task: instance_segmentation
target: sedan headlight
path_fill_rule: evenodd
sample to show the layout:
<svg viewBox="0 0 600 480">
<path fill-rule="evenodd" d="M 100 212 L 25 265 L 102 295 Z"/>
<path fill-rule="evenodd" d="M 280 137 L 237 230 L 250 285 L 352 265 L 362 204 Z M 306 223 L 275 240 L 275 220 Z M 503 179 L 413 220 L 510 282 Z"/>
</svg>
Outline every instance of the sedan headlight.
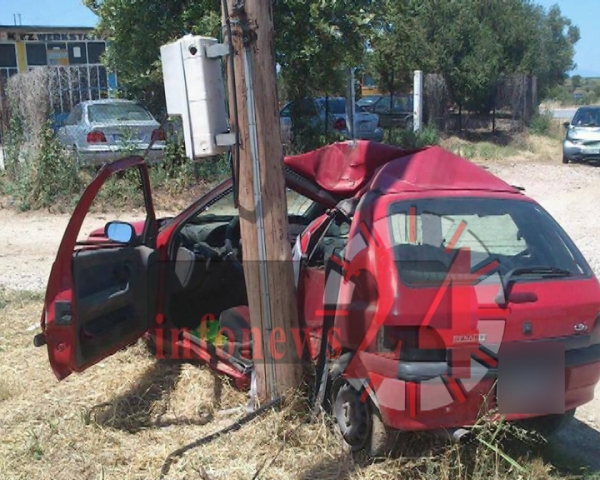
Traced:
<svg viewBox="0 0 600 480">
<path fill-rule="evenodd" d="M 574 144 L 578 144 L 582 142 L 582 140 L 578 139 L 573 133 L 569 132 L 568 132 L 566 137 L 566 141 L 567 140 Z"/>
</svg>

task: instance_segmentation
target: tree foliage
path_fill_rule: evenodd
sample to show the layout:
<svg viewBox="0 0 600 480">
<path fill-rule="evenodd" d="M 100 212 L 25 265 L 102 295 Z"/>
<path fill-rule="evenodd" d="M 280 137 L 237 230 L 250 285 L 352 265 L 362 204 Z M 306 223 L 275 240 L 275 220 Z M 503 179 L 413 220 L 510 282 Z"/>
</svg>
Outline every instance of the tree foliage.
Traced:
<svg viewBox="0 0 600 480">
<path fill-rule="evenodd" d="M 538 88 L 542 95 L 554 86 L 563 82 L 573 67 L 574 45 L 579 39 L 579 31 L 555 6 L 547 10 L 526 0 L 454 0 L 450 2 L 441 0 L 382 0 L 373 40 L 372 64 L 383 86 L 389 90 L 402 89 L 410 80 L 409 73 L 416 69 L 443 74 L 453 98 L 468 108 L 478 110 L 489 109 L 490 99 L 501 74 L 523 73 L 538 77 Z M 393 71 L 395 79 L 391 82 Z"/>
<path fill-rule="evenodd" d="M 284 87 L 288 98 L 297 99 L 310 95 L 340 94 L 344 85 L 343 66 L 361 66 L 378 78 L 380 84 L 385 90 L 398 91 L 409 88 L 413 69 L 442 74 L 455 101 L 470 109 L 486 110 L 500 74 L 523 73 L 537 76 L 540 95 L 562 82 L 573 67 L 574 46 L 579 39 L 579 30 L 555 6 L 547 10 L 527 0 L 278 0 L 273 2 L 276 59 L 280 67 L 280 86 Z M 132 95 L 152 103 L 163 104 L 163 97 L 159 53 L 159 46 L 187 33 L 220 36 L 221 0 L 82 0 L 100 16 L 99 30 L 111 41 L 107 53 L 106 62 L 118 70 L 120 82 Z"/>
<path fill-rule="evenodd" d="M 337 92 L 343 87 L 343 76 L 341 70 L 344 64 L 352 65 L 360 62 L 370 33 L 371 0 L 323 0 L 317 1 L 295 0 L 278 0 L 273 6 L 275 28 L 276 58 L 281 68 L 282 81 L 290 97 L 299 97 L 316 93 Z M 98 30 L 110 40 L 106 58 L 107 63 L 118 70 L 120 83 L 133 95 L 151 101 L 162 96 L 162 82 L 159 55 L 160 46 L 187 33 L 220 37 L 221 9 L 221 0 L 103 0 L 84 0 L 87 6 L 94 10 L 100 18 Z"/>
</svg>

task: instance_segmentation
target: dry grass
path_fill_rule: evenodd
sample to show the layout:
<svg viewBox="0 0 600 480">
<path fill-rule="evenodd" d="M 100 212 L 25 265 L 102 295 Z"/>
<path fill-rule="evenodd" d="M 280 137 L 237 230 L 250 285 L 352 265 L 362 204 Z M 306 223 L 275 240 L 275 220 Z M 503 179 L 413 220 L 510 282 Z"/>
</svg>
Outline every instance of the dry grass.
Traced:
<svg viewBox="0 0 600 480">
<path fill-rule="evenodd" d="M 392 457 L 374 462 L 343 455 L 326 417 L 308 423 L 303 402 L 296 398 L 278 411 L 272 411 L 232 432 L 197 446 L 166 462 L 172 452 L 229 425 L 243 414 L 225 410 L 246 405 L 246 396 L 235 390 L 224 380 L 215 377 L 205 368 L 189 364 L 156 362 L 140 344 L 118 353 L 81 375 L 74 375 L 59 384 L 49 369 L 45 350 L 32 348 L 31 338 L 37 326 L 42 299 L 40 294 L 0 291 L 0 353 L 0 422 L 3 440 L 0 446 L 0 478 L 23 479 L 136 479 L 161 478 L 176 479 L 198 478 L 209 479 L 371 479 L 396 478 L 419 479 L 503 479 L 514 478 L 544 480 L 558 477 L 539 457 L 520 448 L 511 454 L 522 465 L 521 470 L 501 457 L 501 453 L 477 443 L 464 447 L 454 446 L 428 435 L 400 435 Z M 493 433 L 490 429 L 486 434 L 489 441 Z"/>
<path fill-rule="evenodd" d="M 507 138 L 489 137 L 485 139 L 476 138 L 472 140 L 461 138 L 455 136 L 443 139 L 441 145 L 445 148 L 450 150 L 463 157 L 478 163 L 491 163 L 515 165 L 521 163 L 560 163 L 562 156 L 562 148 L 561 144 L 562 126 L 555 122 L 548 136 L 540 135 L 533 135 L 526 132 L 519 133 Z"/>
</svg>

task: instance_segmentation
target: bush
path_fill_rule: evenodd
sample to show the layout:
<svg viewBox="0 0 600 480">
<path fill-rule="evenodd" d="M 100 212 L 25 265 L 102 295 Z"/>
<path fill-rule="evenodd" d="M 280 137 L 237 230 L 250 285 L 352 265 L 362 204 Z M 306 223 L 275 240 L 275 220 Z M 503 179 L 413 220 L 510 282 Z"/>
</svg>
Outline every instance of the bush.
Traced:
<svg viewBox="0 0 600 480">
<path fill-rule="evenodd" d="M 26 210 L 40 208 L 47 208 L 59 204 L 69 203 L 75 195 L 79 195 L 84 186 L 80 177 L 77 163 L 68 152 L 64 150 L 55 137 L 49 125 L 41 132 L 41 144 L 36 148 L 37 154 L 32 158 L 17 160 L 13 166 L 14 172 L 5 186 L 5 193 L 11 195 L 19 210 Z"/>
<path fill-rule="evenodd" d="M 549 110 L 542 113 L 534 116 L 533 116 L 530 122 L 529 131 L 533 134 L 550 136 L 551 132 L 554 119 L 553 114 Z"/>
<path fill-rule="evenodd" d="M 434 145 L 438 145 L 440 140 L 438 130 L 434 127 L 427 124 L 419 133 L 412 130 L 393 130 L 386 140 L 387 144 L 399 146 L 406 149 L 416 149 Z"/>
</svg>

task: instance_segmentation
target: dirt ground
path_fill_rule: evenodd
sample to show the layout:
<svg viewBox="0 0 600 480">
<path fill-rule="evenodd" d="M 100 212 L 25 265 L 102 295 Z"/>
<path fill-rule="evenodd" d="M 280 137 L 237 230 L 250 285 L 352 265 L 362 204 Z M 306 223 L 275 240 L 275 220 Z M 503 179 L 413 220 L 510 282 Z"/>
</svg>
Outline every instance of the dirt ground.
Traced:
<svg viewBox="0 0 600 480">
<path fill-rule="evenodd" d="M 170 452 L 199 436 L 216 430 L 227 421 L 219 419 L 217 410 L 241 404 L 243 397 L 218 381 L 207 371 L 188 366 L 158 365 L 137 347 L 118 354 L 85 373 L 57 384 L 50 371 L 43 349 L 31 349 L 31 337 L 37 328 L 42 302 L 42 294 L 8 293 L 9 300 L 0 300 L 0 313 L 8 301 L 13 302 L 11 313 L 0 317 L 0 428 L 3 434 L 0 450 L 0 478 L 157 478 L 164 460 Z M 275 455 L 276 445 L 269 446 L 273 438 L 284 442 L 286 454 L 272 464 L 264 478 L 383 478 L 382 469 L 376 466 L 351 471 L 339 459 L 339 452 L 323 451 L 312 437 L 314 431 L 304 433 L 301 427 L 292 442 L 285 440 L 286 418 L 275 414 L 262 424 L 266 430 L 235 433 L 238 444 L 227 444 L 225 439 L 217 440 L 223 451 L 202 447 L 192 456 L 182 458 L 167 478 L 251 478 L 264 461 L 269 461 Z M 577 244 L 600 278 L 600 250 L 597 245 L 600 232 L 600 168 L 584 165 L 561 165 L 557 157 L 554 163 L 487 163 L 487 168 L 508 182 L 526 188 L 526 193 L 540 202 L 562 225 Z M 42 292 L 69 216 L 34 213 L 19 214 L 5 210 L 0 212 L 0 290 Z M 594 401 L 578 410 L 577 420 L 554 440 L 552 446 L 569 462 L 584 465 L 600 473 L 600 391 L 598 387 Z M 92 215 L 84 228 L 86 233 L 114 219 L 112 215 Z M 238 458 L 240 466 L 221 468 L 222 462 L 231 462 L 231 454 Z M 202 477 L 201 469 L 207 464 L 212 465 L 208 477 Z M 330 441 L 324 429 L 320 435 Z"/>
</svg>

